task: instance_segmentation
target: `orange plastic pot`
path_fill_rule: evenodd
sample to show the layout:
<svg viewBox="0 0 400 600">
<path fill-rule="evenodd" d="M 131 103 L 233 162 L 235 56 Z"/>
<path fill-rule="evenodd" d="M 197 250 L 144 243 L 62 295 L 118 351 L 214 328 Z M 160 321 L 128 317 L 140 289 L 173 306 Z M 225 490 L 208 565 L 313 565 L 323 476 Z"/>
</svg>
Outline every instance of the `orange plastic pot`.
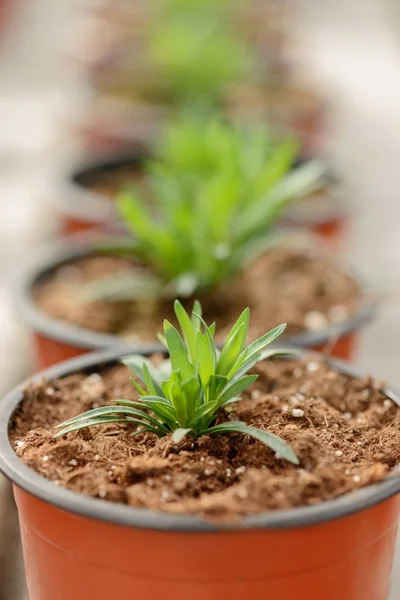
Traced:
<svg viewBox="0 0 400 600">
<path fill-rule="evenodd" d="M 333 219 L 328 219 L 327 221 L 315 224 L 312 228 L 313 232 L 323 240 L 327 242 L 329 246 L 336 249 L 340 248 L 342 242 L 345 236 L 346 228 L 346 223 L 344 218 L 337 217 Z"/>
<path fill-rule="evenodd" d="M 307 230 L 319 239 L 326 248 L 331 251 L 337 252 L 342 250 L 346 243 L 346 235 L 348 227 L 348 216 L 341 212 L 334 214 L 329 213 L 325 215 L 315 215 L 311 218 L 307 218 L 307 215 L 301 215 L 300 211 L 289 212 L 282 220 L 283 227 L 293 228 L 300 231 Z"/>
<path fill-rule="evenodd" d="M 35 368 L 44 368 L 70 358 L 84 353 L 107 348 L 119 348 L 128 346 L 127 342 L 118 336 L 90 331 L 55 319 L 41 312 L 35 304 L 32 291 L 36 285 L 60 265 L 91 254 L 90 243 L 91 238 L 84 235 L 67 238 L 52 246 L 26 266 L 17 279 L 15 290 L 15 300 L 18 312 L 32 332 L 35 350 Z M 329 347 L 331 356 L 349 360 L 354 355 L 360 330 L 374 317 L 376 307 L 373 303 L 364 305 L 356 315 L 339 324 L 330 326 L 317 332 L 304 332 L 284 339 L 288 343 L 304 349 L 319 350 Z M 135 342 L 135 348 L 146 349 L 150 344 Z"/>
<path fill-rule="evenodd" d="M 167 600 L 242 600 L 246 598 L 258 600 L 387 600 L 400 510 L 400 477 L 391 477 L 380 483 L 319 505 L 267 513 L 247 518 L 243 522 L 221 525 L 206 523 L 194 517 L 137 509 L 83 496 L 57 486 L 31 470 L 18 459 L 8 441 L 7 426 L 24 396 L 20 385 L 0 403 L 0 469 L 13 482 L 20 522 L 28 589 L 30 600 L 108 600 L 112 598 L 137 598 L 141 600 L 158 600 L 161 596 Z M 97 371 L 100 364 L 113 364 L 122 354 L 114 351 L 75 359 L 37 375 L 35 379 L 60 377 L 83 369 L 89 372 Z M 357 376 L 347 365 L 333 361 L 332 367 Z M 395 393 L 387 390 L 392 399 Z"/>
<path fill-rule="evenodd" d="M 36 333 L 33 333 L 33 339 L 34 353 L 36 358 L 35 365 L 35 370 L 42 370 L 50 366 L 81 355 L 85 354 L 89 351 L 86 349 L 60 342 Z"/>
<path fill-rule="evenodd" d="M 75 165 L 62 174 L 57 184 L 58 193 L 54 198 L 56 206 L 61 218 L 61 233 L 64 235 L 72 233 L 87 231 L 107 231 L 111 229 L 121 228 L 115 204 L 112 199 L 108 198 L 100 193 L 90 190 L 86 186 L 108 172 L 120 167 L 134 167 L 139 175 L 148 156 L 144 148 L 137 145 L 133 147 L 131 142 L 129 150 L 125 149 L 124 153 L 116 153 L 101 154 L 97 153 L 97 157 L 84 164 Z"/>
</svg>

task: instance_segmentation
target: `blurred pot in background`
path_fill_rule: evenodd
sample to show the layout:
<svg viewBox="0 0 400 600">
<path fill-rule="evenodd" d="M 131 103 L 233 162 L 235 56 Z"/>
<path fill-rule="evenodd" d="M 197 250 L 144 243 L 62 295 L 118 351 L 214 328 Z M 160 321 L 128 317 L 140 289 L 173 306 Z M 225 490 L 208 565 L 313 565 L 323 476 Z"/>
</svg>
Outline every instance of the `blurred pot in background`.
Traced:
<svg viewBox="0 0 400 600">
<path fill-rule="evenodd" d="M 121 223 L 116 210 L 115 199 L 119 191 L 135 186 L 145 186 L 145 176 L 144 169 L 148 154 L 144 146 L 137 145 L 124 153 L 118 153 L 104 154 L 89 161 L 84 160 L 65 170 L 56 183 L 52 197 L 61 218 L 61 230 L 62 234 L 94 230 L 106 232 L 121 229 Z"/>
<path fill-rule="evenodd" d="M 70 124 L 84 153 L 90 156 L 100 154 L 128 152 L 131 148 L 138 145 L 151 146 L 160 134 L 163 124 L 167 119 L 168 109 L 163 106 L 146 103 L 139 100 L 130 100 L 111 95 L 98 95 L 88 101 L 80 117 Z"/>
<path fill-rule="evenodd" d="M 153 344 L 162 325 L 161 315 L 174 320 L 171 302 L 164 299 L 156 302 L 143 299 L 107 300 L 88 301 L 84 299 L 84 286 L 102 281 L 106 282 L 110 276 L 127 276 L 133 285 L 143 279 L 143 267 L 140 263 L 111 255 L 94 253 L 95 238 L 71 237 L 41 253 L 26 265 L 18 280 L 15 299 L 19 315 L 30 329 L 34 346 L 36 368 L 43 368 L 74 356 L 108 347 L 135 346 L 141 349 Z M 320 350 L 329 347 L 330 355 L 351 360 L 357 348 L 360 331 L 373 318 L 375 310 L 356 277 L 337 266 L 333 259 L 323 254 L 283 246 L 272 251 L 240 277 L 219 292 L 205 299 L 200 295 L 207 319 L 218 320 L 221 331 L 232 324 L 229 320 L 230 312 L 244 309 L 250 302 L 254 321 L 254 331 L 249 332 L 251 338 L 257 337 L 277 315 L 288 322 L 288 334 L 284 340 L 302 348 Z M 186 303 L 188 307 L 193 304 L 190 298 Z M 279 296 L 271 292 L 279 289 Z M 315 293 L 320 290 L 320 299 Z"/>
<path fill-rule="evenodd" d="M 345 244 L 349 221 L 352 213 L 351 204 L 348 198 L 348 192 L 344 183 L 336 172 L 328 167 L 325 175 L 319 187 L 312 193 L 288 207 L 282 219 L 282 224 L 286 227 L 292 227 L 298 230 L 309 230 L 315 234 L 326 244 L 328 248 L 335 251 L 342 250 Z M 297 164 L 308 161 L 306 159 L 300 159 Z"/>
<path fill-rule="evenodd" d="M 317 160 L 293 167 L 298 147 L 292 140 L 277 142 L 261 129 L 234 129 L 223 121 L 202 122 L 189 120 L 171 127 L 155 153 L 156 158 L 147 162 L 146 186 L 119 193 L 116 201 L 126 232 L 107 240 L 73 239 L 49 250 L 48 254 L 34 261 L 20 278 L 17 299 L 21 313 L 33 331 L 41 366 L 93 349 L 130 343 L 141 344 L 154 341 L 161 324 L 160 314 L 171 316 L 172 300 L 178 296 L 189 307 L 197 297 L 203 303 L 205 317 L 211 321 L 218 320 L 221 337 L 232 326 L 231 317 L 249 305 L 253 314 L 253 325 L 248 337 L 254 339 L 275 321 L 288 323 L 287 334 L 290 342 L 308 348 L 321 348 L 330 343 L 336 356 L 348 357 L 354 346 L 354 333 L 372 317 L 372 310 L 357 279 L 335 263 L 329 255 L 309 246 L 285 245 L 277 235 L 277 220 L 290 203 L 314 191 L 326 169 Z M 98 173 L 104 177 L 104 166 L 80 172 L 79 185 L 93 186 L 91 192 L 99 190 Z M 109 203 L 115 190 L 115 178 L 101 185 L 101 191 L 109 194 Z"/>
<path fill-rule="evenodd" d="M 75 231 L 92 229 L 108 231 L 118 225 L 118 217 L 114 202 L 118 193 L 128 186 L 139 183 L 144 185 L 144 166 L 151 153 L 156 155 L 161 151 L 161 160 L 167 164 L 173 156 L 180 159 L 172 168 L 178 168 L 179 178 L 189 172 L 206 174 L 202 169 L 209 169 L 216 159 L 204 128 L 195 124 L 196 120 L 182 119 L 165 127 L 160 136 L 153 136 L 152 143 L 140 144 L 133 132 L 139 133 L 133 121 L 130 137 L 127 127 L 118 129 L 122 137 L 117 138 L 115 129 L 113 138 L 103 137 L 103 144 L 95 143 L 102 132 L 92 139 L 93 144 L 86 147 L 88 159 L 83 159 L 64 169 L 54 186 L 53 198 L 62 217 L 62 233 L 71 233 Z M 299 199 L 288 208 L 282 221 L 283 225 L 312 231 L 336 249 L 343 242 L 349 211 L 343 200 L 344 192 L 342 183 L 332 170 L 327 169 L 326 174 L 311 195 L 303 199 Z M 261 128 L 255 124 L 260 116 L 257 112 L 257 95 L 251 105 L 253 121 L 240 104 L 231 109 L 231 120 L 239 121 L 231 130 L 243 132 Z M 267 167 L 268 145 L 274 137 L 271 131 L 269 141 L 265 140 L 265 156 L 262 160 Z M 295 166 L 307 163 L 307 157 L 295 162 Z M 208 127 L 213 127 L 211 120 Z"/>
</svg>

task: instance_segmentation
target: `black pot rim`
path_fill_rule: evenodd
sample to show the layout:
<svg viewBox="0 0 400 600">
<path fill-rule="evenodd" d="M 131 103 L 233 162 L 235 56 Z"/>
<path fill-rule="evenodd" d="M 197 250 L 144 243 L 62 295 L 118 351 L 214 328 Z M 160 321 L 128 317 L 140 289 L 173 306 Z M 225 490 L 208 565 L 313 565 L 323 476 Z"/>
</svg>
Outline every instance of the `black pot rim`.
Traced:
<svg viewBox="0 0 400 600">
<path fill-rule="evenodd" d="M 66 217 L 96 223 L 112 223 L 118 220 L 118 216 L 114 202 L 101 194 L 88 189 L 79 183 L 79 178 L 86 175 L 109 168 L 114 168 L 124 165 L 133 165 L 139 169 L 144 163 L 149 154 L 144 145 L 132 140 L 132 147 L 128 150 L 117 153 L 101 153 L 68 165 L 64 165 L 56 179 L 54 188 L 58 191 L 52 197 L 59 211 Z"/>
<path fill-rule="evenodd" d="M 298 528 L 315 525 L 342 518 L 367 509 L 392 497 L 400 492 L 400 476 L 395 476 L 332 500 L 316 505 L 269 512 L 247 517 L 239 523 L 225 524 L 208 523 L 195 516 L 177 515 L 144 509 L 138 509 L 82 495 L 56 485 L 29 468 L 19 459 L 11 446 L 8 436 L 8 425 L 17 407 L 23 398 L 23 390 L 28 382 L 38 382 L 44 377 L 49 380 L 67 375 L 77 371 L 94 371 L 96 367 L 110 365 L 129 354 L 129 350 L 114 349 L 101 352 L 88 354 L 59 364 L 37 374 L 10 391 L 0 403 L 0 471 L 16 485 L 32 495 L 63 510 L 82 516 L 123 526 L 136 527 L 157 530 L 178 531 L 190 533 L 199 532 L 214 532 L 228 530 L 241 531 L 245 530 L 282 529 Z M 328 360 L 329 364 L 337 370 L 360 379 L 361 374 L 346 362 L 337 360 Z M 387 396 L 398 403 L 400 395 L 391 389 L 384 389 Z M 142 354 L 151 354 L 159 350 L 158 346 L 148 349 Z M 304 356 L 305 352 L 299 351 L 299 356 Z"/>
<path fill-rule="evenodd" d="M 56 319 L 47 315 L 38 308 L 33 301 L 32 294 L 32 288 L 40 279 L 59 265 L 90 254 L 90 242 L 94 239 L 99 240 L 99 234 L 80 234 L 70 236 L 50 245 L 44 249 L 29 262 L 25 264 L 22 270 L 16 276 L 14 286 L 14 303 L 18 313 L 26 324 L 36 332 L 47 338 L 82 349 L 99 350 L 106 348 L 121 347 L 134 345 L 140 348 L 147 347 L 145 342 L 133 342 L 111 334 L 104 334 L 79 327 Z M 304 332 L 285 338 L 285 343 L 292 344 L 301 348 L 313 348 L 328 345 L 331 340 L 345 336 L 360 329 L 373 319 L 377 309 L 377 302 L 372 302 L 365 303 L 355 315 L 345 321 L 314 332 Z"/>
</svg>

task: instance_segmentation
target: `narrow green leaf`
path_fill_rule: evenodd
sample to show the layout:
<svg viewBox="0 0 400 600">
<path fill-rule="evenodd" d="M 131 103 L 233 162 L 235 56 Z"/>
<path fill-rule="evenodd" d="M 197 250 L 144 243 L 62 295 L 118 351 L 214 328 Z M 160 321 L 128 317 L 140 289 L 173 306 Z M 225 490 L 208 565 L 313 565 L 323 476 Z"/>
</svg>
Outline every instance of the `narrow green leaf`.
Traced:
<svg viewBox="0 0 400 600">
<path fill-rule="evenodd" d="M 169 399 L 164 396 L 158 396 L 144 395 L 146 396 L 141 396 L 139 400 L 136 402 L 146 404 L 154 402 L 159 402 L 166 405 L 172 408 L 172 404 Z M 136 401 L 117 399 L 119 400 L 114 400 L 115 402 L 124 403 L 129 403 L 134 402 Z"/>
<path fill-rule="evenodd" d="M 192 414 L 196 411 L 198 406 L 199 406 L 203 400 L 204 393 L 202 387 L 201 382 L 196 371 L 196 375 L 181 384 L 181 391 L 185 398 L 186 406 L 186 411 L 187 419 L 190 419 Z"/>
<path fill-rule="evenodd" d="M 223 403 L 221 407 L 224 407 L 234 403 L 236 403 L 242 400 L 242 398 L 240 397 L 234 396 L 236 397 L 231 398 L 225 402 Z"/>
<path fill-rule="evenodd" d="M 154 384 L 157 388 L 157 395 L 162 396 L 162 392 L 161 385 L 164 380 L 167 376 L 164 372 L 157 369 L 149 360 L 144 357 L 140 355 L 131 355 L 123 358 L 121 361 L 124 364 L 145 384 L 145 378 L 143 370 L 143 364 L 145 363 L 147 366 Z"/>
<path fill-rule="evenodd" d="M 143 394 L 146 395 L 153 395 L 155 396 L 159 394 L 160 389 L 157 383 L 157 382 L 152 379 L 148 365 L 145 363 L 143 363 L 142 367 L 144 379 L 145 384 L 146 384 L 148 390 L 148 394 Z"/>
<path fill-rule="evenodd" d="M 163 388 L 166 395 L 172 403 L 176 414 L 178 424 L 182 427 L 186 426 L 187 417 L 187 413 L 186 400 L 181 390 L 181 382 L 180 375 L 179 371 L 173 371 L 171 375 L 169 380 L 163 383 Z"/>
<path fill-rule="evenodd" d="M 194 414 L 193 414 L 189 424 L 196 430 L 196 426 L 201 422 L 204 417 L 208 417 L 215 414 L 219 407 L 219 403 L 216 401 L 212 402 L 207 402 L 198 408 Z"/>
<path fill-rule="evenodd" d="M 141 386 L 137 383 L 133 377 L 130 377 L 130 380 L 133 385 L 139 393 L 140 395 L 145 396 L 149 394 L 149 392 L 147 391 Z"/>
<path fill-rule="evenodd" d="M 204 335 L 207 341 L 208 346 L 209 350 L 210 353 L 213 358 L 214 367 L 213 371 L 215 369 L 216 363 L 216 351 L 215 344 L 213 340 L 213 337 L 208 326 L 200 314 L 193 313 L 193 316 L 197 317 L 197 318 L 203 326 L 204 330 Z M 210 326 L 215 330 L 215 325 L 214 323 Z"/>
<path fill-rule="evenodd" d="M 137 194 L 128 191 L 124 191 L 117 196 L 116 201 L 116 205 L 119 212 L 124 221 L 128 226 L 136 237 L 140 239 L 145 239 L 151 236 L 154 225 L 153 227 L 152 217 L 145 208 L 145 201 Z"/>
<path fill-rule="evenodd" d="M 73 423 L 64 427 L 64 423 L 59 424 L 60 430 L 52 437 L 57 438 L 65 435 L 68 433 L 81 430 L 91 426 L 110 423 L 115 422 L 120 422 L 121 418 L 114 416 L 106 416 L 103 418 L 92 418 L 94 419 L 87 418 L 86 420 L 78 421 L 77 423 Z"/>
<path fill-rule="evenodd" d="M 120 421 L 124 421 L 125 415 L 138 417 L 161 429 L 163 429 L 163 425 L 144 411 L 130 406 L 121 405 L 119 406 L 105 406 L 90 410 L 69 420 L 60 426 L 67 426 L 79 423 L 89 419 L 111 415 L 120 415 Z M 60 427 L 59 424 L 56 428 Z"/>
<path fill-rule="evenodd" d="M 191 319 L 195 332 L 199 331 L 201 326 L 201 323 L 198 317 L 203 315 L 202 314 L 202 308 L 200 303 L 197 299 L 196 301 L 195 299 L 192 312 Z"/>
<path fill-rule="evenodd" d="M 170 356 L 173 371 L 174 370 L 181 370 L 183 380 L 190 379 L 193 375 L 194 371 L 194 367 L 189 360 L 185 346 L 181 337 L 178 332 L 169 321 L 165 320 L 164 323 L 164 330 Z"/>
<path fill-rule="evenodd" d="M 287 325 L 286 323 L 283 323 L 268 332 L 247 346 L 248 355 L 250 358 L 253 354 L 262 350 L 269 345 L 279 337 L 280 337 L 285 330 Z"/>
<path fill-rule="evenodd" d="M 165 424 L 169 429 L 173 430 L 177 423 L 176 416 L 171 403 L 165 400 L 147 399 L 150 397 L 143 397 L 146 399 L 137 402 L 133 401 L 119 399 L 113 401 L 120 405 L 131 406 L 145 409 L 152 412 L 160 422 Z"/>
<path fill-rule="evenodd" d="M 310 162 L 292 171 L 273 188 L 264 195 L 260 196 L 238 219 L 232 233 L 239 244 L 264 230 L 274 222 L 289 202 L 302 197 L 308 193 L 312 192 L 324 174 L 326 169 L 319 161 L 310 161 Z"/>
<path fill-rule="evenodd" d="M 58 431 L 54 437 L 56 438 L 72 432 L 81 430 L 92 426 L 116 422 L 120 422 L 123 420 L 119 417 L 107 416 L 101 417 L 90 419 L 76 423 Z M 142 426 L 144 430 L 150 431 L 154 433 L 160 437 L 164 437 L 165 433 L 161 428 L 157 428 L 152 426 L 148 423 L 139 419 L 127 417 L 122 421 L 124 422 L 133 423 Z"/>
<path fill-rule="evenodd" d="M 209 428 L 206 433 L 211 435 L 221 433 L 229 433 L 234 432 L 248 435 L 262 442 L 274 451 L 278 458 L 282 458 L 298 466 L 299 461 L 296 455 L 287 443 L 279 437 L 267 431 L 250 426 L 243 422 L 239 421 L 232 421 Z"/>
<path fill-rule="evenodd" d="M 157 338 L 166 349 L 168 349 L 168 347 L 167 342 L 165 337 L 162 333 L 158 332 L 156 335 Z"/>
<path fill-rule="evenodd" d="M 190 428 L 180 428 L 175 430 L 174 429 L 172 436 L 172 440 L 175 444 L 179 444 L 184 438 L 188 434 L 192 431 L 194 431 Z"/>
<path fill-rule="evenodd" d="M 230 376 L 230 371 L 237 361 L 243 348 L 247 332 L 246 329 L 245 323 L 241 323 L 232 336 L 230 335 L 228 340 L 225 343 L 222 349 L 216 369 L 217 374 L 226 375 Z"/>
<path fill-rule="evenodd" d="M 232 381 L 236 381 L 246 374 L 253 367 L 260 362 L 274 356 L 287 355 L 294 355 L 298 354 L 299 350 L 287 349 L 271 349 L 267 348 L 255 354 L 245 360 L 242 364 L 231 376 Z"/>
<path fill-rule="evenodd" d="M 284 177 L 290 168 L 299 150 L 299 144 L 297 140 L 286 140 L 275 148 L 272 153 L 268 158 L 264 167 L 260 171 L 257 176 L 255 185 L 256 189 L 254 191 L 257 196 L 264 194 L 277 184 L 282 177 Z"/>
<path fill-rule="evenodd" d="M 241 326 L 242 325 L 244 325 L 245 329 L 245 336 L 244 334 L 245 340 L 247 337 L 249 324 L 250 314 L 250 309 L 246 308 L 241 314 L 236 322 L 233 326 L 225 341 L 225 344 L 229 343 L 232 338 L 237 332 Z"/>
<path fill-rule="evenodd" d="M 220 395 L 228 382 L 228 378 L 226 376 L 218 375 L 212 375 L 209 380 L 208 385 L 206 392 L 207 398 L 210 400 L 216 400 Z"/>
<path fill-rule="evenodd" d="M 203 388 L 207 387 L 210 377 L 214 375 L 215 365 L 215 359 L 205 333 L 204 335 L 198 330 L 196 341 L 196 351 L 198 359 L 199 373 L 201 381 Z"/>
<path fill-rule="evenodd" d="M 218 405 L 222 406 L 228 402 L 231 398 L 239 394 L 249 387 L 258 377 L 258 375 L 248 375 L 243 377 L 237 381 L 232 382 L 228 385 L 226 387 L 223 392 L 218 399 Z"/>
<path fill-rule="evenodd" d="M 191 319 L 179 301 L 175 299 L 174 307 L 175 313 L 182 331 L 190 359 L 194 364 L 197 358 L 196 353 L 196 333 L 195 328 Z"/>
</svg>

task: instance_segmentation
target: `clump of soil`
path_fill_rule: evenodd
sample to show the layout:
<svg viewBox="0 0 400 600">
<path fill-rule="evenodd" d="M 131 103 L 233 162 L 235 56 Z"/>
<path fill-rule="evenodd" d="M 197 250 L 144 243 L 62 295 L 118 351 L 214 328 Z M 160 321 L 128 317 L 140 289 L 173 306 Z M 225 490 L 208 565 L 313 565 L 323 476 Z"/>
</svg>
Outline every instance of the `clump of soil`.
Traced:
<svg viewBox="0 0 400 600">
<path fill-rule="evenodd" d="M 133 427 L 126 424 L 111 424 L 94 427 L 54 440 L 52 426 L 87 410 L 110 402 L 112 398 L 137 398 L 126 367 L 117 365 L 92 373 L 77 373 L 58 380 L 31 385 L 25 390 L 24 398 L 11 426 L 10 438 L 17 454 L 25 464 L 56 484 L 87 495 L 125 504 L 176 513 L 198 514 L 208 519 L 233 519 L 244 515 L 319 503 L 339 496 L 385 478 L 400 461 L 400 408 L 381 391 L 379 384 L 370 378 L 359 380 L 332 370 L 328 364 L 313 356 L 307 359 L 269 360 L 257 366 L 258 379 L 229 412 L 220 411 L 217 421 L 241 420 L 279 435 L 290 444 L 300 460 L 299 468 L 275 457 L 273 452 L 261 443 L 240 434 L 229 434 L 216 437 L 187 438 L 177 446 L 173 444 L 170 436 L 161 439 L 147 432 L 132 438 Z"/>
<path fill-rule="evenodd" d="M 251 310 L 250 338 L 254 339 L 282 322 L 289 323 L 285 335 L 292 335 L 305 331 L 317 331 L 346 320 L 361 308 L 362 294 L 359 284 L 326 255 L 317 255 L 309 251 L 281 247 L 270 251 L 231 284 L 223 286 L 215 293 L 200 298 L 206 320 L 210 323 L 217 318 L 217 330 L 222 338 L 227 333 L 240 312 L 248 306 Z M 46 279 L 39 282 L 34 291 L 34 298 L 39 308 L 52 317 L 99 332 L 120 335 L 133 341 L 137 339 L 154 340 L 157 332 L 161 331 L 164 317 L 175 321 L 172 302 L 109 302 L 99 301 L 87 303 L 82 302 L 82 289 L 83 285 L 122 270 L 132 271 L 138 267 L 133 263 L 121 258 L 91 255 L 55 269 Z M 193 298 L 183 303 L 191 310 Z"/>
<path fill-rule="evenodd" d="M 118 193 L 127 188 L 134 186 L 138 186 L 144 188 L 144 171 L 137 165 L 121 164 L 106 168 L 102 170 L 96 170 L 80 175 L 75 179 L 78 184 L 88 190 L 101 195 L 106 199 L 115 200 Z"/>
</svg>

